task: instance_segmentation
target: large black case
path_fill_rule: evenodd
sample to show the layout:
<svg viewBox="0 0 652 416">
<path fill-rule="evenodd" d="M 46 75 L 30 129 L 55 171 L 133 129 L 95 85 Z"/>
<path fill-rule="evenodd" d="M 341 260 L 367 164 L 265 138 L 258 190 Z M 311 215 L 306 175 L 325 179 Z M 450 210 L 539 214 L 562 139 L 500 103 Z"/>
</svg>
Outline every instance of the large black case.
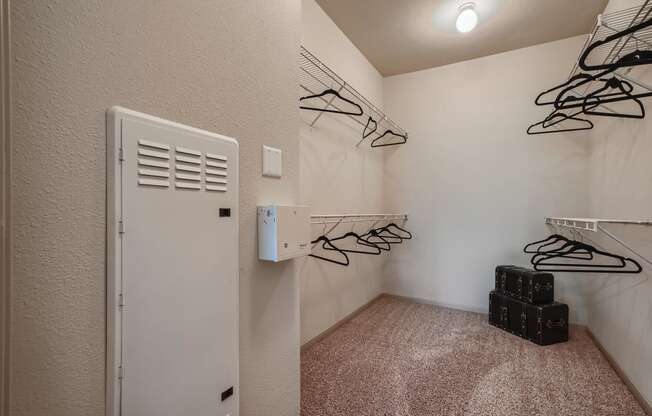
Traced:
<svg viewBox="0 0 652 416">
<path fill-rule="evenodd" d="M 489 323 L 514 334 L 527 339 L 539 345 L 548 345 L 568 341 L 569 333 L 569 326 L 568 322 L 569 310 L 568 305 L 555 302 L 543 305 L 534 305 L 511 297 L 493 290 L 489 296 Z"/>
<path fill-rule="evenodd" d="M 536 271 L 516 266 L 501 265 L 496 267 L 495 274 L 496 283 L 495 289 L 500 292 L 530 303 L 539 304 L 549 303 L 554 301 L 554 276 L 550 273 Z"/>
</svg>

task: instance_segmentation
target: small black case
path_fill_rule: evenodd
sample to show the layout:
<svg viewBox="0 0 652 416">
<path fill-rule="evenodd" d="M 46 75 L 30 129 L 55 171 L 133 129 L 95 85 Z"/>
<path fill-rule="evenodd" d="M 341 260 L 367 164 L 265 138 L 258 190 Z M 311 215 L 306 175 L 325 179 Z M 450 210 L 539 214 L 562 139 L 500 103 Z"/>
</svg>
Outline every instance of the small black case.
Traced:
<svg viewBox="0 0 652 416">
<path fill-rule="evenodd" d="M 569 337 L 569 310 L 568 305 L 556 302 L 542 305 L 533 305 L 493 290 L 489 296 L 489 323 L 499 328 L 543 346 L 568 341 Z"/>
<path fill-rule="evenodd" d="M 496 267 L 496 284 L 495 289 L 500 292 L 530 303 L 537 304 L 542 304 L 554 302 L 554 276 L 550 273 L 536 271 L 516 266 L 508 266 L 502 265 Z"/>
<path fill-rule="evenodd" d="M 500 265 L 495 267 L 495 290 L 499 291 L 503 293 L 507 292 L 507 287 L 508 271 L 515 269 L 521 269 L 521 267 L 513 265 Z"/>
</svg>

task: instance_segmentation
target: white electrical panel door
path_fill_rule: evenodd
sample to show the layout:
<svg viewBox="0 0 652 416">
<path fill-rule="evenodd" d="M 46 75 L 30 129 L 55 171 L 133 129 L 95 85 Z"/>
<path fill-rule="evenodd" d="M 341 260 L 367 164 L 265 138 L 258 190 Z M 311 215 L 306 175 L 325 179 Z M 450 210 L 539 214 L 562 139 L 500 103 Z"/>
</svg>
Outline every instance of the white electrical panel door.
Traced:
<svg viewBox="0 0 652 416">
<path fill-rule="evenodd" d="M 238 372 L 238 143 L 232 139 L 117 107 L 108 112 L 108 292 L 107 413 L 112 416 L 180 416 L 238 416 Z"/>
</svg>

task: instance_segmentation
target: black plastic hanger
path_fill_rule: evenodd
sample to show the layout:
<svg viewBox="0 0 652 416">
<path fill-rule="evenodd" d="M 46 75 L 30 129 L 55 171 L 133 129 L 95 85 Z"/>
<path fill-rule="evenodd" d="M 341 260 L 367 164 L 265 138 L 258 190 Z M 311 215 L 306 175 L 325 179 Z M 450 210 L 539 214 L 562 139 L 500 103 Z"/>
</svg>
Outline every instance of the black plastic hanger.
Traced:
<svg viewBox="0 0 652 416">
<path fill-rule="evenodd" d="M 348 257 L 346 253 L 331 243 L 330 239 L 323 235 L 310 243 L 315 244 L 322 242 L 322 248 L 326 249 L 327 246 L 332 248 L 330 249 L 338 252 L 345 258 L 342 261 L 321 256 L 310 253 L 309 256 L 340 265 L 348 266 L 350 262 Z"/>
<path fill-rule="evenodd" d="M 543 96 L 550 93 L 561 89 L 573 84 L 570 89 L 576 88 L 584 83 L 591 81 L 592 76 L 588 74 L 581 73 L 574 76 L 570 78 L 565 82 L 543 92 L 538 95 L 535 99 L 535 104 L 540 106 L 556 104 L 554 103 L 557 101 L 558 95 L 555 100 L 549 101 L 542 101 Z M 577 81 L 583 81 L 575 85 L 574 83 Z"/>
<path fill-rule="evenodd" d="M 530 125 L 527 130 L 527 134 L 532 135 L 554 133 L 569 132 L 585 130 L 589 130 L 594 127 L 593 123 L 589 120 L 577 117 L 575 117 L 583 113 L 583 111 L 576 112 L 570 115 L 564 113 L 556 110 L 543 120 L 543 121 Z M 583 123 L 581 126 L 569 128 L 555 129 L 548 129 L 548 128 L 567 120 L 574 120 Z M 542 131 L 532 131 L 536 126 L 540 126 L 545 129 Z"/>
<path fill-rule="evenodd" d="M 604 83 L 601 87 L 593 91 L 584 97 L 579 98 L 572 95 L 566 96 L 561 104 L 555 103 L 555 107 L 558 109 L 582 108 L 582 112 L 587 115 L 603 116 L 621 118 L 634 118 L 639 119 L 645 117 L 645 110 L 641 101 L 631 94 L 634 88 L 632 84 L 614 76 L 606 79 L 593 79 Z M 594 109 L 599 107 L 605 101 L 613 102 L 618 101 L 633 101 L 638 107 L 638 113 L 617 113 L 614 111 L 599 111 Z M 559 94 L 558 99 L 570 90 L 567 88 Z M 604 93 L 604 91 L 616 90 L 618 92 Z"/>
<path fill-rule="evenodd" d="M 363 131 L 362 137 L 363 139 L 368 137 L 376 131 L 378 126 L 377 122 L 376 122 L 370 115 Z M 373 125 L 373 128 L 370 128 L 370 125 Z M 370 129 L 369 130 L 369 131 L 366 130 Z"/>
<path fill-rule="evenodd" d="M 545 239 L 533 242 L 526 245 L 523 249 L 523 253 L 535 254 L 534 258 L 539 254 L 556 254 L 562 252 L 563 246 L 546 250 L 544 249 L 560 242 L 568 243 L 573 241 L 562 235 L 557 234 L 553 234 Z M 586 253 L 581 253 L 577 255 L 570 255 L 566 258 L 588 259 L 592 259 L 594 255 L 590 252 Z M 530 247 L 539 245 L 536 249 L 532 250 Z"/>
<path fill-rule="evenodd" d="M 406 236 L 402 235 L 394 234 L 405 240 L 405 239 L 409 239 L 408 240 L 413 238 L 412 234 L 407 230 L 403 228 L 392 222 L 388 224 L 383 228 L 388 229 L 391 227 L 395 228 L 404 233 L 408 235 Z"/>
<path fill-rule="evenodd" d="M 553 255 L 559 255 L 564 258 L 583 260 L 592 260 L 594 257 L 592 251 L 588 251 L 584 249 L 579 250 L 576 252 L 569 253 L 568 250 L 578 244 L 583 244 L 573 240 L 566 240 L 562 246 L 549 249 L 550 250 L 543 250 L 544 246 L 540 247 L 540 250 L 530 260 L 532 264 L 534 264 L 541 259 L 549 257 Z M 544 245 L 547 246 L 558 243 L 559 241 Z"/>
<path fill-rule="evenodd" d="M 391 243 L 385 238 L 378 234 L 375 229 L 371 229 L 366 233 L 361 236 L 370 242 L 374 244 L 379 248 L 384 251 L 391 251 Z M 376 239 L 375 241 L 372 241 L 372 237 Z"/>
<path fill-rule="evenodd" d="M 387 229 L 385 226 L 374 229 L 375 235 L 376 235 L 382 238 L 390 244 L 401 244 L 404 239 L 400 236 Z"/>
<path fill-rule="evenodd" d="M 628 88 L 630 93 L 634 89 L 628 82 L 622 85 L 615 82 L 610 82 L 609 78 L 601 78 L 608 75 L 614 70 L 608 70 L 599 74 L 591 75 L 583 74 L 582 80 L 577 83 L 567 87 L 561 90 L 553 103 L 556 109 L 564 109 L 577 108 L 581 107 L 586 98 L 586 94 L 582 96 L 576 96 L 574 89 L 585 84 L 598 81 L 603 83 L 603 85 L 587 94 L 605 99 L 609 98 L 622 96 L 623 90 L 619 87 Z M 614 88 L 618 91 L 605 93 L 603 92 L 612 88 Z"/>
<path fill-rule="evenodd" d="M 308 110 L 338 114 L 357 116 L 363 115 L 363 111 L 360 105 L 344 97 L 338 92 L 332 89 L 327 89 L 321 93 L 313 95 L 306 96 L 300 98 L 300 101 L 308 100 L 309 99 L 320 98 L 326 95 L 333 95 L 347 103 L 351 104 L 357 108 L 357 112 L 341 110 L 319 107 L 311 107 L 303 105 L 299 107 L 299 108 Z"/>
<path fill-rule="evenodd" d="M 547 255 L 533 262 L 534 269 L 538 271 L 546 271 L 584 273 L 621 273 L 634 274 L 642 272 L 642 267 L 636 260 L 603 251 L 584 243 L 575 242 L 563 253 Z M 596 264 L 592 262 L 578 263 L 560 263 L 550 262 L 551 259 L 562 258 L 566 255 L 579 251 L 584 250 L 606 257 L 618 260 L 618 264 Z M 635 269 L 627 269 L 628 265 L 632 265 Z"/>
<path fill-rule="evenodd" d="M 582 105 L 583 114 L 609 117 L 641 119 L 645 117 L 645 109 L 641 101 L 633 96 L 632 95 L 633 87 L 629 82 L 620 80 L 615 77 L 605 80 L 605 85 L 586 96 Z M 608 89 L 616 89 L 620 90 L 623 97 L 623 101 L 631 101 L 638 105 L 639 113 L 618 113 L 614 112 L 593 110 L 592 108 L 597 108 L 602 103 L 603 97 L 599 94 Z"/>
<path fill-rule="evenodd" d="M 573 89 L 589 82 L 595 81 L 616 70 L 619 62 L 627 62 L 631 60 L 633 56 L 640 54 L 640 52 L 634 52 L 625 55 L 605 71 L 586 78 L 574 85 L 566 88 L 559 93 L 554 103 L 555 109 L 560 109 L 581 108 L 584 104 L 586 97 L 577 97 L 573 95 Z M 644 98 L 652 96 L 652 92 L 648 91 L 634 94 L 632 94 L 633 86 L 621 80 L 627 88 L 629 95 L 625 94 L 621 91 L 599 95 L 591 104 L 595 102 L 602 104 L 634 99 Z"/>
<path fill-rule="evenodd" d="M 539 94 L 535 99 L 535 104 L 541 106 L 554 104 L 556 108 L 560 108 L 559 103 L 566 101 L 580 101 L 584 98 L 570 97 L 573 99 L 568 100 L 569 97 L 564 97 L 565 93 L 570 92 L 579 87 L 595 80 L 599 78 L 607 75 L 616 69 L 608 69 L 598 74 L 593 74 L 583 73 L 577 74 L 570 78 L 566 81 L 558 85 Z M 544 95 L 554 92 L 560 90 L 562 91 L 551 101 L 542 101 Z"/>
<path fill-rule="evenodd" d="M 593 260 L 594 247 L 587 245 L 584 247 L 580 247 L 576 250 L 591 253 L 591 258 L 585 257 L 573 257 L 572 255 L 575 251 L 574 249 L 584 243 L 579 242 L 570 240 L 562 246 L 553 250 L 539 252 L 533 256 L 530 262 L 534 265 L 546 259 L 555 257 L 571 259 L 588 260 Z M 624 262 L 620 262 L 620 264 L 610 265 L 614 267 L 623 266 Z M 554 263 L 554 265 L 567 265 L 570 263 Z M 588 267 L 586 266 L 569 266 L 572 267 Z"/>
<path fill-rule="evenodd" d="M 540 252 L 538 250 L 530 250 L 530 247 L 533 246 L 544 243 L 550 244 L 550 242 L 555 243 L 559 241 L 561 239 L 566 240 L 566 237 L 563 236 L 558 234 L 553 234 L 548 237 L 544 239 L 529 243 L 523 248 L 523 252 L 531 254 Z"/>
<path fill-rule="evenodd" d="M 355 237 L 358 245 L 369 247 L 376 250 L 371 251 L 367 250 L 365 251 L 361 250 L 345 249 L 336 249 L 339 251 L 349 253 L 367 254 L 372 255 L 377 255 L 381 254 L 382 250 L 375 244 L 365 239 L 362 236 L 352 231 L 336 238 L 330 238 L 330 242 L 338 241 L 343 240 L 349 237 Z M 335 250 L 332 248 L 326 247 L 322 247 L 327 250 Z"/>
<path fill-rule="evenodd" d="M 645 50 L 638 50 L 626 55 L 625 59 L 620 59 L 614 63 L 603 63 L 594 65 L 590 65 L 586 63 L 592 51 L 601 46 L 620 39 L 652 25 L 652 18 L 607 37 L 603 40 L 598 40 L 587 47 L 580 56 L 579 63 L 580 68 L 586 71 L 592 71 L 613 68 L 629 67 L 648 64 L 652 63 L 652 52 Z"/>
<path fill-rule="evenodd" d="M 403 144 L 407 142 L 407 134 L 400 134 L 393 132 L 390 128 L 383 133 L 383 134 L 376 138 L 371 142 L 371 148 L 399 145 Z M 378 141 L 387 135 L 391 135 L 399 138 L 403 141 L 397 142 L 393 142 L 380 144 L 376 144 Z"/>
</svg>

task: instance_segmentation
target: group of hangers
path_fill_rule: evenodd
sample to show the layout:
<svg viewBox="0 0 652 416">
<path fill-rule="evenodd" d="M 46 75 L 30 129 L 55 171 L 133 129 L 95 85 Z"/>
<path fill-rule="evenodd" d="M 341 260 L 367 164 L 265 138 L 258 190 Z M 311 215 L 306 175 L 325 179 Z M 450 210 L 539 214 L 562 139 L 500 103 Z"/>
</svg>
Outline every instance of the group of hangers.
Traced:
<svg viewBox="0 0 652 416">
<path fill-rule="evenodd" d="M 343 96 L 336 90 L 329 88 L 318 94 L 309 95 L 300 98 L 300 109 L 352 116 L 363 116 L 364 112 L 361 106 L 357 103 Z M 390 129 L 386 129 L 383 133 L 376 133 L 379 135 L 371 141 L 371 148 L 399 145 L 407 142 L 407 135 L 403 134 L 397 133 Z M 378 128 L 378 121 L 369 115 L 367 121 L 362 133 L 362 138 L 365 139 L 375 133 Z M 331 100 L 325 101 L 330 104 L 325 107 L 318 107 L 307 104 L 308 100 L 319 98 L 323 101 L 325 96 L 332 96 Z M 336 98 L 354 107 L 349 110 L 343 110 L 339 108 L 342 106 L 333 106 L 333 108 L 329 108 L 331 103 Z M 384 142 L 380 140 L 386 137 L 394 137 L 394 141 Z"/>
<path fill-rule="evenodd" d="M 321 242 L 321 248 L 326 251 L 321 255 L 313 253 L 309 256 L 329 262 L 345 266 L 350 264 L 348 253 L 352 253 L 368 255 L 379 255 L 384 251 L 390 251 L 392 245 L 401 243 L 405 240 L 412 239 L 412 234 L 403 228 L 392 222 L 380 228 L 372 228 L 364 234 L 361 235 L 352 230 L 344 234 L 337 237 L 330 237 L 325 234 L 319 236 L 316 240 L 312 241 L 313 248 Z M 329 250 L 336 257 L 326 257 L 324 253 Z"/>
<path fill-rule="evenodd" d="M 623 273 L 632 274 L 641 273 L 642 267 L 636 260 L 607 252 L 596 248 L 589 244 L 571 239 L 559 234 L 553 234 L 545 239 L 527 244 L 523 249 L 524 253 L 532 254 L 531 263 L 536 271 L 559 272 L 588 273 Z"/>
<path fill-rule="evenodd" d="M 536 97 L 535 104 L 541 106 L 551 105 L 555 108 L 545 119 L 528 127 L 527 134 L 537 134 L 554 133 L 587 130 L 594 128 L 593 122 L 579 115 L 641 119 L 645 117 L 645 108 L 640 99 L 652 96 L 650 91 L 634 93 L 634 86 L 629 82 L 618 77 L 614 72 L 620 68 L 639 66 L 652 63 L 652 50 L 635 50 L 610 63 L 588 64 L 591 55 L 596 49 L 615 42 L 622 42 L 624 37 L 626 42 L 632 38 L 634 33 L 647 28 L 652 25 L 652 18 L 620 32 L 614 34 L 593 43 L 586 48 L 580 57 L 578 64 L 583 71 L 600 71 L 596 73 L 581 73 L 572 77 L 565 82 L 543 92 Z M 602 111 L 597 108 L 605 103 L 629 102 L 633 104 L 632 110 L 627 112 Z M 583 96 L 577 96 L 576 89 L 594 83 L 598 85 Z M 576 125 L 553 129 L 549 128 L 568 120 L 575 121 Z M 551 98 L 552 94 L 556 94 L 555 99 Z"/>
</svg>

